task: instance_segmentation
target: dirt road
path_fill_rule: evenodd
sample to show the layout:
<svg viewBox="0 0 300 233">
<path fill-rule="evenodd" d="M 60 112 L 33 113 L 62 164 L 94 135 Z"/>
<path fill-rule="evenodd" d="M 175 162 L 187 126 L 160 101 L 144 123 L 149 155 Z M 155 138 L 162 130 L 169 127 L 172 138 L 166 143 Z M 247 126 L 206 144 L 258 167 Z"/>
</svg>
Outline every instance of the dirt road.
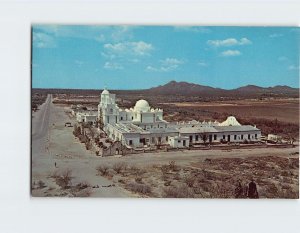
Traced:
<svg viewBox="0 0 300 233">
<path fill-rule="evenodd" d="M 46 196 L 56 190 L 56 193 L 63 193 L 50 176 L 53 172 L 66 170 L 68 169 L 72 171 L 72 184 L 75 185 L 81 182 L 87 182 L 93 186 L 100 186 L 92 190 L 91 196 L 102 197 L 127 197 L 133 195 L 126 190 L 119 187 L 105 187 L 113 184 L 112 181 L 97 175 L 96 166 L 102 163 L 98 158 L 99 163 L 95 163 L 95 155 L 85 149 L 85 147 L 75 139 L 72 133 L 73 128 L 64 126 L 65 122 L 71 121 L 66 114 L 63 107 L 53 105 L 51 101 L 53 96 L 48 95 L 46 102 L 40 106 L 40 110 L 33 114 L 32 125 L 32 181 L 36 183 L 41 180 L 45 183 L 45 188 L 41 189 L 35 189 L 31 192 L 33 196 Z M 57 166 L 55 168 L 55 162 Z"/>
</svg>

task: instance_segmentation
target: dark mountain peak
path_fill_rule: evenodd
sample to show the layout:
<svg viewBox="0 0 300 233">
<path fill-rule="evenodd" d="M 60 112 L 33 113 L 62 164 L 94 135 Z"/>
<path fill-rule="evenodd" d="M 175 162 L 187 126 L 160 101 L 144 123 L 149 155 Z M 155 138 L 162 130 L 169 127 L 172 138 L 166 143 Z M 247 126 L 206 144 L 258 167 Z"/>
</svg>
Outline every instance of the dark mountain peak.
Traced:
<svg viewBox="0 0 300 233">
<path fill-rule="evenodd" d="M 255 85 L 249 85 L 251 84 L 244 86 L 243 86 L 236 89 L 234 90 L 243 91 L 259 91 L 263 90 L 263 88 Z"/>
<path fill-rule="evenodd" d="M 277 96 L 279 95 L 288 96 L 286 95 L 298 96 L 299 88 L 292 88 L 288 86 L 283 86 L 267 87 L 267 88 L 249 84 L 245 86 L 230 90 L 226 90 L 218 88 L 215 88 L 198 84 L 182 81 L 178 82 L 173 80 L 165 84 L 151 88 L 147 90 L 150 94 L 167 95 L 184 95 L 182 96 L 191 95 L 207 97 L 213 96 L 217 97 L 232 96 L 245 96 L 252 97 L 259 96 L 267 94 L 268 95 L 273 94 Z"/>
<path fill-rule="evenodd" d="M 178 82 L 173 80 L 165 84 L 166 85 L 161 85 L 157 87 L 150 88 L 149 91 L 156 94 L 163 94 L 182 95 L 192 95 L 190 94 L 199 95 L 204 94 L 209 95 L 213 94 L 216 91 L 224 91 L 221 89 L 211 87 L 183 81 Z"/>
</svg>

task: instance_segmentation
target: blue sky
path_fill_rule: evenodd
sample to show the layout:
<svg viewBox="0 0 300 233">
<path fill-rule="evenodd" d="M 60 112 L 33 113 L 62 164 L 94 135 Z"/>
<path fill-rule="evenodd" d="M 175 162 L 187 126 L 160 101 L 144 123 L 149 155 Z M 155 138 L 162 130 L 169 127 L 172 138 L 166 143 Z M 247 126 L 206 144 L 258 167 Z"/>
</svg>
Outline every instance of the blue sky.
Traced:
<svg viewBox="0 0 300 233">
<path fill-rule="evenodd" d="M 172 80 L 189 82 L 227 89 L 231 89 L 250 84 L 267 87 L 278 85 L 286 85 L 299 88 L 299 77 L 300 29 L 293 27 L 208 27 L 184 26 L 180 27 L 172 26 L 108 26 L 86 25 L 75 26 L 67 25 L 34 25 L 32 29 L 32 88 L 67 88 L 100 89 L 142 89 L 162 85 Z"/>
</svg>

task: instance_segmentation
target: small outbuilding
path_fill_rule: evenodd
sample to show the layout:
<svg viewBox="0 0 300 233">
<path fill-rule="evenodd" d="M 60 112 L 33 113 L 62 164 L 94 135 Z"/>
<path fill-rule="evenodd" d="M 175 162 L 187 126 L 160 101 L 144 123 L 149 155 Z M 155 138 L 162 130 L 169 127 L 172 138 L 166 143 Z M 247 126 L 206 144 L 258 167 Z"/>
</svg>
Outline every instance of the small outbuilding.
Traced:
<svg viewBox="0 0 300 233">
<path fill-rule="evenodd" d="M 169 137 L 169 145 L 173 148 L 185 148 L 189 146 L 189 137 L 181 136 L 176 136 L 172 137 Z"/>
</svg>

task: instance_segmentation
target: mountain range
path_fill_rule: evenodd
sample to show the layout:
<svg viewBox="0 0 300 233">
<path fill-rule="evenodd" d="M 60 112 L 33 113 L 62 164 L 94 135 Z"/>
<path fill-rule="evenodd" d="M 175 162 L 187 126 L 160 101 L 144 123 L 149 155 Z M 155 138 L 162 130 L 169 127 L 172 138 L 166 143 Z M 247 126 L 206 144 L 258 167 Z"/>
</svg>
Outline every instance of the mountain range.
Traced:
<svg viewBox="0 0 300 233">
<path fill-rule="evenodd" d="M 230 90 L 201 85 L 192 83 L 171 81 L 169 83 L 155 87 L 145 90 L 149 93 L 153 94 L 162 95 L 194 95 L 217 96 L 260 96 L 264 95 L 269 96 L 299 96 L 299 88 L 294 88 L 286 86 L 262 87 L 257 86 L 253 85 L 249 85 Z"/>
</svg>

